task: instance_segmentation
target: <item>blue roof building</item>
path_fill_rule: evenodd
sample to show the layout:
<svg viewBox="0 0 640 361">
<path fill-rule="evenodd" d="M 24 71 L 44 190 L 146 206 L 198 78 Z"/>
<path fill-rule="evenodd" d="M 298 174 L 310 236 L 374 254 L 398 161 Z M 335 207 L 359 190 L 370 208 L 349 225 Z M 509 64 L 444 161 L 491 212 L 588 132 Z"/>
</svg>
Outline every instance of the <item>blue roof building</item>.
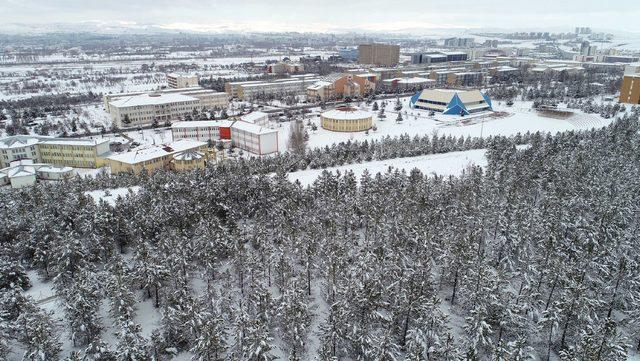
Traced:
<svg viewBox="0 0 640 361">
<path fill-rule="evenodd" d="M 410 101 L 411 108 L 440 112 L 444 114 L 455 115 L 467 115 L 483 111 L 489 111 L 493 110 L 490 98 L 478 90 L 460 90 L 438 89 L 425 89 L 415 94 Z"/>
</svg>

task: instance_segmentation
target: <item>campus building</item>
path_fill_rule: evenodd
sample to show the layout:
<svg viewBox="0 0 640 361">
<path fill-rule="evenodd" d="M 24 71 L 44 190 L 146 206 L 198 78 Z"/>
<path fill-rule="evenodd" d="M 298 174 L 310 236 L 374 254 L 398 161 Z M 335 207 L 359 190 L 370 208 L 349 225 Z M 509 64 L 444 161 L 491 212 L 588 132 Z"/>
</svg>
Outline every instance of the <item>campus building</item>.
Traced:
<svg viewBox="0 0 640 361">
<path fill-rule="evenodd" d="M 12 161 L 26 159 L 31 159 L 39 163 L 44 163 L 65 166 L 83 168 L 97 168 L 104 165 L 104 161 L 103 156 L 109 152 L 109 140 L 105 139 L 61 138 L 38 136 L 20 135 L 16 135 L 0 139 L 0 168 L 8 167 Z"/>
<path fill-rule="evenodd" d="M 373 126 L 373 122 L 371 113 L 347 106 L 343 106 L 335 109 L 324 112 L 321 115 L 321 125 L 324 129 L 341 132 L 350 132 L 365 131 L 369 129 Z"/>
<path fill-rule="evenodd" d="M 279 135 L 277 130 L 254 124 L 241 121 L 236 121 L 231 126 L 231 140 L 233 145 L 239 148 L 254 154 L 261 155 L 269 154 L 278 152 L 279 148 Z"/>
<path fill-rule="evenodd" d="M 489 97 L 477 90 L 470 90 L 466 91 L 462 90 L 436 89 L 428 89 L 417 93 L 410 99 L 410 105 L 412 108 L 439 112 L 450 115 L 466 115 L 482 111 L 492 110 L 492 105 Z"/>
<path fill-rule="evenodd" d="M 181 171 L 197 169 L 201 169 L 205 167 L 207 158 L 206 153 L 200 151 L 194 150 L 188 150 L 175 154 L 172 159 L 170 165 L 170 169 L 177 171 Z"/>
<path fill-rule="evenodd" d="M 318 100 L 325 101 L 329 99 L 342 98 L 348 97 L 355 98 L 363 96 L 371 91 L 375 90 L 375 79 L 377 79 L 377 75 L 373 73 L 362 73 L 357 75 L 345 73 L 335 73 L 327 76 L 307 88 L 307 95 L 308 99 L 313 101 Z"/>
<path fill-rule="evenodd" d="M 387 90 L 396 91 L 400 91 L 415 90 L 422 89 L 430 87 L 434 87 L 436 82 L 432 79 L 420 77 L 413 77 L 409 78 L 398 78 L 383 80 L 383 85 Z"/>
<path fill-rule="evenodd" d="M 185 139 L 181 139 L 161 146 L 151 145 L 139 148 L 125 153 L 109 156 L 106 158 L 111 170 L 112 174 L 131 172 L 137 175 L 144 170 L 150 172 L 161 169 L 171 169 L 172 162 L 175 156 L 183 152 L 194 151 L 206 154 L 207 148 L 207 143 L 199 141 Z"/>
<path fill-rule="evenodd" d="M 338 50 L 338 53 L 341 58 L 348 61 L 357 61 L 358 59 L 358 49 L 356 48 L 343 48 Z"/>
<path fill-rule="evenodd" d="M 129 93 L 104 95 L 106 110 L 110 115 L 113 123 L 120 127 L 131 127 L 151 125 L 155 119 L 160 124 L 169 121 L 174 121 L 193 113 L 204 109 L 225 108 L 228 104 L 228 95 L 222 92 L 218 92 L 197 87 L 173 89 L 148 93 Z"/>
<path fill-rule="evenodd" d="M 303 64 L 299 63 L 289 62 L 285 62 L 281 61 L 276 63 L 267 65 L 267 73 L 277 75 L 292 74 L 296 74 L 303 73 L 305 68 Z"/>
<path fill-rule="evenodd" d="M 245 100 L 249 100 L 261 97 L 275 96 L 296 95 L 302 95 L 306 93 L 306 88 L 320 79 L 312 74 L 293 76 L 287 78 L 270 81 L 253 81 L 227 82 L 225 85 L 225 91 L 230 97 Z"/>
<path fill-rule="evenodd" d="M 449 52 L 436 52 L 418 53 L 412 54 L 412 64 L 434 64 L 450 62 L 468 61 L 468 54 L 464 52 L 451 51 Z"/>
<path fill-rule="evenodd" d="M 464 48 L 468 47 L 472 47 L 476 44 L 473 38 L 464 38 L 454 37 L 452 38 L 448 38 L 444 40 L 444 46 L 447 47 L 460 47 Z"/>
<path fill-rule="evenodd" d="M 199 79 L 197 75 L 185 74 L 174 73 L 166 74 L 168 87 L 173 89 L 177 89 L 193 87 L 199 87 Z"/>
<path fill-rule="evenodd" d="M 360 44 L 358 47 L 358 62 L 362 64 L 371 64 L 389 66 L 394 66 L 399 63 L 400 47 L 397 45 L 380 44 L 373 43 L 369 44 Z"/>
<path fill-rule="evenodd" d="M 447 74 L 447 83 L 451 86 L 467 86 L 478 85 L 482 83 L 483 76 L 482 72 L 472 72 L 466 71 L 464 72 L 455 72 Z"/>
<path fill-rule="evenodd" d="M 41 163 L 34 163 L 32 159 L 13 160 L 6 168 L 0 169 L 0 186 L 9 185 L 13 188 L 20 188 L 33 185 L 38 180 L 61 180 L 73 177 L 73 168 L 66 166 L 59 166 Z"/>
<path fill-rule="evenodd" d="M 265 113 L 258 112 L 254 112 L 239 118 L 242 120 L 223 120 L 178 122 L 173 124 L 171 128 L 173 140 L 184 139 L 210 143 L 215 143 L 219 141 L 226 141 L 239 148 L 254 154 L 261 155 L 273 153 L 279 151 L 279 138 L 277 129 L 271 129 L 265 126 L 267 123 L 264 119 Z"/>
</svg>

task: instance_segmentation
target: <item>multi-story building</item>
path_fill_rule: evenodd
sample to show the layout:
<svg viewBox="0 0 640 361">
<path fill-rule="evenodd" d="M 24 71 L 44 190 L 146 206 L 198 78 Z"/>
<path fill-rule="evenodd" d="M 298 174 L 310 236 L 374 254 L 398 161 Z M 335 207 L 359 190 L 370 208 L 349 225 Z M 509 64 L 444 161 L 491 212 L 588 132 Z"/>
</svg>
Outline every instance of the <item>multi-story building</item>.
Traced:
<svg viewBox="0 0 640 361">
<path fill-rule="evenodd" d="M 394 66 L 399 63 L 400 47 L 397 45 L 380 44 L 373 43 L 369 44 L 360 44 L 358 47 L 358 62 L 362 64 L 371 64 L 389 66 Z"/>
<path fill-rule="evenodd" d="M 276 75 L 293 74 L 304 73 L 304 65 L 300 63 L 286 62 L 278 62 L 276 63 L 267 65 L 267 73 Z"/>
<path fill-rule="evenodd" d="M 452 86 L 464 86 L 479 85 L 482 81 L 483 77 L 482 72 L 454 72 L 456 73 L 451 73 L 447 75 L 447 83 Z"/>
<path fill-rule="evenodd" d="M 409 78 L 399 78 L 383 80 L 383 85 L 386 89 L 394 91 L 405 91 L 422 89 L 435 86 L 436 81 L 428 78 L 418 77 L 413 77 Z"/>
<path fill-rule="evenodd" d="M 597 46 L 593 46 L 587 41 L 583 41 L 581 44 L 580 51 L 580 55 L 587 56 L 593 56 L 597 55 Z"/>
<path fill-rule="evenodd" d="M 449 62 L 466 61 L 468 60 L 468 54 L 464 52 L 430 52 L 426 53 L 420 53 L 412 54 L 412 64 L 433 64 Z"/>
<path fill-rule="evenodd" d="M 258 80 L 254 80 L 252 81 L 242 81 L 226 82 L 225 85 L 225 93 L 226 93 L 232 98 L 238 98 L 239 90 L 240 92 L 241 87 L 245 85 L 256 84 L 262 84 L 267 82 L 265 81 Z"/>
<path fill-rule="evenodd" d="M 358 59 L 358 49 L 356 48 L 343 48 L 338 50 L 338 53 L 341 58 L 348 61 L 357 61 Z"/>
<path fill-rule="evenodd" d="M 450 69 L 446 69 L 434 70 L 430 72 L 428 77 L 436 82 L 436 85 L 443 85 L 447 84 L 447 82 L 449 74 L 450 74 L 458 72 L 462 72 L 466 70 L 465 68 L 448 68 Z"/>
<path fill-rule="evenodd" d="M 231 120 L 213 120 L 211 121 L 189 121 L 173 123 L 171 127 L 172 139 L 176 140 L 183 139 L 193 140 L 210 143 L 213 143 L 219 140 L 231 140 L 231 126 L 234 122 Z"/>
<path fill-rule="evenodd" d="M 598 55 L 595 60 L 596 62 L 609 63 L 634 63 L 640 61 L 640 57 L 636 56 L 614 55 Z"/>
<path fill-rule="evenodd" d="M 0 167 L 8 167 L 12 161 L 24 159 L 31 159 L 41 163 L 83 168 L 97 168 L 104 164 L 104 155 L 109 153 L 109 140 L 105 139 L 97 140 L 93 139 L 73 138 L 60 138 L 36 136 L 18 135 L 0 139 Z"/>
<path fill-rule="evenodd" d="M 223 108 L 228 105 L 228 94 L 209 90 L 198 87 L 148 93 L 135 93 L 106 95 L 107 111 L 111 116 L 113 123 L 120 127 L 148 126 L 155 120 L 160 123 L 177 120 L 191 113 L 195 110 L 199 111 L 204 109 Z"/>
<path fill-rule="evenodd" d="M 207 148 L 207 143 L 199 141 L 184 139 L 176 140 L 171 143 L 159 146 L 155 145 L 151 145 L 121 154 L 113 155 L 106 157 L 107 161 L 111 169 L 111 173 L 115 174 L 127 172 L 138 174 L 144 170 L 150 172 L 161 169 L 170 169 L 173 160 L 175 156 L 183 152 L 194 151 L 206 154 Z"/>
<path fill-rule="evenodd" d="M 464 47 L 462 48 L 470 47 L 474 46 L 474 39 L 472 38 L 463 38 L 456 37 L 452 38 L 449 38 L 444 40 L 444 46 L 447 47 Z"/>
<path fill-rule="evenodd" d="M 231 126 L 231 139 L 234 146 L 257 155 L 264 155 L 278 152 L 279 134 L 277 130 L 268 128 L 262 126 L 241 121 L 236 121 Z"/>
<path fill-rule="evenodd" d="M 73 177 L 73 168 L 66 166 L 57 166 L 49 164 L 34 163 L 32 159 L 23 159 L 10 162 L 9 166 L 0 170 L 0 186 L 6 185 L 10 184 L 12 188 L 21 188 L 35 184 L 37 180 L 58 180 L 67 179 Z"/>
<path fill-rule="evenodd" d="M 253 117 L 246 115 L 243 119 L 254 120 L 256 123 L 240 120 L 200 121 L 179 122 L 172 125 L 172 135 L 174 140 L 184 139 L 203 142 L 212 143 L 222 140 L 230 140 L 232 145 L 249 152 L 260 155 L 269 154 L 278 151 L 278 131 L 265 126 L 263 122 L 261 112 L 255 112 L 248 115 L 256 113 Z"/>
<path fill-rule="evenodd" d="M 328 81 L 318 81 L 312 85 L 307 88 L 307 99 L 311 101 L 326 101 L 332 99 L 335 95 L 335 89 L 332 82 Z"/>
<path fill-rule="evenodd" d="M 199 86 L 199 79 L 197 75 L 175 73 L 171 73 L 166 75 L 167 79 L 168 87 L 174 89 L 179 89 L 184 88 L 195 87 Z"/>
<path fill-rule="evenodd" d="M 640 73 L 631 73 L 631 72 L 624 75 L 623 80 L 621 87 L 619 101 L 622 103 L 636 104 L 640 104 Z"/>
<path fill-rule="evenodd" d="M 401 70 L 396 68 L 371 68 L 368 72 L 376 75 L 375 79 L 369 79 L 374 82 L 376 81 L 390 79 L 395 78 L 400 76 Z M 357 74 L 361 77 L 363 75 Z"/>
<path fill-rule="evenodd" d="M 320 79 L 316 77 L 304 77 L 300 78 L 292 78 L 280 79 L 270 82 L 265 82 L 244 84 L 239 87 L 237 93 L 237 97 L 242 100 L 247 100 L 254 99 L 261 96 L 273 96 L 296 95 L 301 95 L 306 93 L 306 88 L 310 85 L 314 83 Z"/>
</svg>

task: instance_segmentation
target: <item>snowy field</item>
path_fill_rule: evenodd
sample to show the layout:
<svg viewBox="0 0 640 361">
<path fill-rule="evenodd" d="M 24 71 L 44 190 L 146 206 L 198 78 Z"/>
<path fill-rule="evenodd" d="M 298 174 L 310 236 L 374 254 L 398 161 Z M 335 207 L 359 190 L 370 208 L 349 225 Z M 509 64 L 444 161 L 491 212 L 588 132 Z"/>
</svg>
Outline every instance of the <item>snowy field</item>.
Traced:
<svg viewBox="0 0 640 361">
<path fill-rule="evenodd" d="M 378 112 L 370 111 L 372 106 L 361 105 L 360 109 L 372 112 L 375 126 L 378 130 L 371 130 L 368 135 L 364 132 L 335 132 L 326 130 L 321 127 L 319 113 L 311 113 L 304 122 L 310 121 L 317 126 L 317 130 L 308 129 L 309 137 L 308 147 L 313 148 L 323 147 L 336 143 L 350 141 L 360 141 L 383 138 L 387 136 L 393 137 L 405 134 L 414 135 L 430 135 L 436 133 L 440 135 L 465 136 L 475 137 L 497 135 L 511 136 L 518 133 L 535 132 L 545 132 L 554 133 L 571 130 L 580 130 L 603 127 L 611 123 L 614 119 L 605 119 L 596 114 L 585 114 L 575 109 L 575 115 L 567 119 L 556 119 L 539 116 L 532 108 L 532 102 L 517 101 L 511 108 L 494 102 L 494 110 L 508 113 L 505 117 L 493 118 L 487 116 L 477 117 L 470 117 L 448 116 L 438 114 L 433 117 L 429 117 L 428 112 L 409 108 L 409 97 L 401 98 L 403 105 L 402 114 L 403 120 L 400 124 L 395 121 L 398 112 L 393 110 L 396 100 L 392 99 L 387 101 L 384 121 L 378 118 Z M 286 149 L 289 127 L 283 125 L 279 139 L 281 149 Z"/>
<path fill-rule="evenodd" d="M 304 186 L 311 185 L 325 170 L 334 174 L 343 174 L 351 170 L 358 181 L 366 169 L 372 177 L 379 173 L 383 173 L 396 171 L 402 171 L 408 173 L 415 168 L 426 174 L 436 174 L 442 176 L 459 176 L 464 170 L 473 165 L 485 167 L 487 163 L 485 156 L 486 149 L 478 149 L 474 150 L 401 158 L 346 165 L 324 169 L 312 169 L 289 173 L 288 178 L 293 182 L 298 181 Z"/>
<path fill-rule="evenodd" d="M 140 188 L 141 187 L 136 186 L 128 188 L 117 188 L 113 189 L 97 190 L 85 192 L 85 195 L 90 197 L 98 204 L 103 201 L 112 206 L 115 206 L 117 198 L 125 198 L 131 195 L 134 195 L 139 192 Z"/>
</svg>

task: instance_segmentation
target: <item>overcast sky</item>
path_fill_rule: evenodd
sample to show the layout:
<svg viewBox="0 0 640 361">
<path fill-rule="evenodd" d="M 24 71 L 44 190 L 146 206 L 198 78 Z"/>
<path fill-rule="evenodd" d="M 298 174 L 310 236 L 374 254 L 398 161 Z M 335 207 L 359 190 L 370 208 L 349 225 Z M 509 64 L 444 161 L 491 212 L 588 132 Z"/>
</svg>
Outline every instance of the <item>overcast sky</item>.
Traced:
<svg viewBox="0 0 640 361">
<path fill-rule="evenodd" d="M 158 24 L 168 28 L 191 30 L 217 29 L 224 27 L 235 30 L 276 31 L 296 30 L 301 31 L 328 31 L 341 29 L 394 30 L 410 28 L 536 28 L 588 26 L 595 28 L 640 32 L 640 3 L 636 0 L 620 0 L 615 2 L 606 0 L 472 0 L 261 0 L 100 0 L 0 0 L 0 12 L 4 15 L 2 20 L 12 23 L 76 23 L 85 21 L 134 23 L 141 24 Z"/>
</svg>

